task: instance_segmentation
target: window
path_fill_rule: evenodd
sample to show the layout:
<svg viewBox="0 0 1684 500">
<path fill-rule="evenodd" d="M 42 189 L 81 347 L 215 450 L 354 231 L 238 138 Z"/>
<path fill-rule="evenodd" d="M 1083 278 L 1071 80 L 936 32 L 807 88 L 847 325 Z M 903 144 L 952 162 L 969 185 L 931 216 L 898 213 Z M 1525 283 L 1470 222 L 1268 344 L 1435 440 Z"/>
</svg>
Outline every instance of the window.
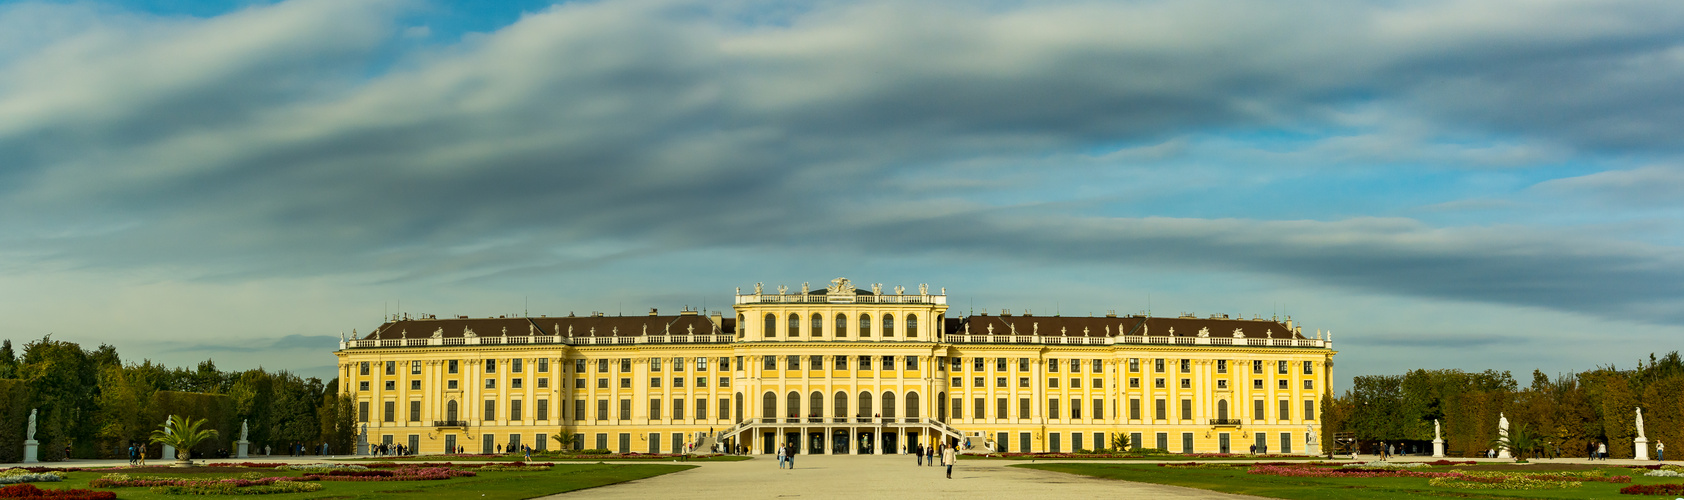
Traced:
<svg viewBox="0 0 1684 500">
<path fill-rule="evenodd" d="M 738 371 L 744 370 L 745 366 L 743 363 L 743 356 L 736 356 L 736 366 Z M 727 361 L 727 363 L 721 366 L 723 370 L 729 370 L 731 365 Z M 730 358 L 722 358 L 722 360 L 728 359 Z"/>
<path fill-rule="evenodd" d="M 584 359 L 579 359 L 574 361 L 574 373 L 584 373 L 586 370 L 586 363 Z"/>
<path fill-rule="evenodd" d="M 369 421 L 369 402 L 363 401 L 358 403 L 358 420 L 365 423 Z"/>
<path fill-rule="evenodd" d="M 823 356 L 817 355 L 810 355 L 809 358 L 809 370 L 822 370 L 822 364 Z"/>
<path fill-rule="evenodd" d="M 518 400 L 512 400 L 510 406 L 510 413 L 509 420 L 522 420 L 522 401 L 517 399 Z"/>
<path fill-rule="evenodd" d="M 1053 419 L 1059 419 L 1060 412 L 1059 405 L 1060 401 L 1057 399 L 1048 399 L 1048 418 Z"/>
<path fill-rule="evenodd" d="M 906 335 L 910 337 L 914 337 L 918 335 L 918 319 L 916 315 L 908 315 L 905 327 Z"/>
<path fill-rule="evenodd" d="M 848 356 L 837 355 L 833 357 L 833 369 L 838 370 L 844 370 L 848 369 Z"/>
<path fill-rule="evenodd" d="M 787 364 L 787 369 L 792 370 L 800 370 L 800 356 L 793 355 L 789 355 L 785 356 Z"/>
<path fill-rule="evenodd" d="M 1019 358 L 1018 363 L 1018 371 L 1029 371 L 1029 358 Z"/>
<path fill-rule="evenodd" d="M 776 356 L 768 355 L 763 357 L 763 370 L 776 370 Z"/>
<path fill-rule="evenodd" d="M 980 371 L 984 370 L 984 362 L 983 358 L 974 358 L 972 363 L 974 371 Z"/>
<path fill-rule="evenodd" d="M 1277 388 L 1281 390 L 1285 390 L 1289 389 L 1289 381 L 1285 379 L 1278 380 Z"/>
<path fill-rule="evenodd" d="M 1304 361 L 1302 364 L 1302 374 L 1309 375 L 1313 374 L 1313 367 L 1312 362 L 1308 361 Z"/>
<path fill-rule="evenodd" d="M 511 388 L 516 389 L 523 388 L 523 379 L 519 378 L 512 378 L 511 381 Z"/>
<path fill-rule="evenodd" d="M 1285 400 L 1280 400 L 1278 406 L 1278 419 L 1281 421 L 1286 421 L 1290 420 L 1290 406 L 1289 402 Z"/>
<path fill-rule="evenodd" d="M 835 337 L 847 337 L 847 319 L 845 315 L 840 313 L 835 316 Z"/>
<path fill-rule="evenodd" d="M 684 405 L 685 401 L 684 399 L 674 399 L 672 403 L 673 409 L 672 419 L 684 419 L 685 417 Z"/>
<path fill-rule="evenodd" d="M 485 379 L 485 389 L 496 389 L 496 379 Z"/>
<path fill-rule="evenodd" d="M 622 373 L 627 373 L 631 372 L 631 360 L 628 358 L 621 358 L 619 364 L 619 371 Z"/>
<path fill-rule="evenodd" d="M 897 357 L 890 355 L 888 356 L 883 356 L 881 365 L 883 370 L 893 370 L 895 358 Z"/>
<path fill-rule="evenodd" d="M 395 391 L 395 381 L 389 380 L 384 382 L 384 389 L 388 391 Z"/>
<path fill-rule="evenodd" d="M 383 421 L 388 422 L 395 422 L 396 416 L 395 401 L 385 401 L 383 405 Z"/>
<path fill-rule="evenodd" d="M 1007 387 L 1007 377 L 996 377 L 996 387 L 1003 388 Z"/>
<path fill-rule="evenodd" d="M 1090 389 L 1100 389 L 1104 388 L 1103 379 L 1101 378 L 1094 378 L 1091 380 Z"/>
<path fill-rule="evenodd" d="M 1094 419 L 1104 419 L 1103 403 L 1104 399 L 1094 399 L 1092 402 L 1092 411 Z"/>
<path fill-rule="evenodd" d="M 871 356 L 859 356 L 859 370 L 871 370 Z"/>
<path fill-rule="evenodd" d="M 1282 360 L 1277 362 L 1277 374 L 1289 374 L 1288 361 Z"/>
<path fill-rule="evenodd" d="M 696 399 L 695 410 L 695 419 L 707 419 L 707 399 Z"/>
<path fill-rule="evenodd" d="M 420 374 L 422 365 L 421 361 L 411 361 L 411 367 L 410 374 Z"/>
<path fill-rule="evenodd" d="M 1092 366 L 1091 370 L 1093 373 L 1100 374 L 1104 373 L 1103 364 L 1103 360 L 1098 359 L 1094 359 L 1092 362 Z"/>
<path fill-rule="evenodd" d="M 1303 405 L 1304 409 L 1303 416 L 1303 420 L 1316 420 L 1315 405 L 1315 400 L 1304 400 Z"/>
<path fill-rule="evenodd" d="M 719 377 L 717 387 L 730 387 L 730 379 L 727 377 Z"/>
<path fill-rule="evenodd" d="M 1019 377 L 1019 387 L 1024 388 L 1029 388 L 1029 377 Z"/>
<path fill-rule="evenodd" d="M 662 378 L 650 378 L 650 388 L 660 388 L 661 386 Z"/>
<path fill-rule="evenodd" d="M 763 318 L 763 336 L 769 338 L 777 336 L 776 329 L 777 319 L 775 315 L 770 313 L 766 313 Z"/>
<path fill-rule="evenodd" d="M 414 422 L 419 422 L 421 419 L 421 401 L 411 401 L 409 407 L 409 421 Z"/>
<path fill-rule="evenodd" d="M 662 358 L 657 357 L 650 359 L 650 365 L 649 372 L 658 372 L 662 371 Z"/>
<path fill-rule="evenodd" d="M 708 377 L 697 377 L 695 387 L 699 388 L 703 388 L 707 387 L 707 383 Z"/>
<path fill-rule="evenodd" d="M 949 359 L 950 364 L 952 370 L 956 372 L 962 370 L 962 358 L 954 357 Z"/>
<path fill-rule="evenodd" d="M 1166 378 L 1154 378 L 1154 388 L 1162 389 L 1166 387 L 1166 382 L 1165 384 Z"/>
<path fill-rule="evenodd" d="M 954 388 L 958 388 L 963 387 L 962 382 L 963 379 L 960 377 L 952 377 L 950 381 L 950 386 Z"/>
<path fill-rule="evenodd" d="M 602 373 L 608 373 L 608 359 L 599 359 L 597 365 L 597 372 Z"/>
<path fill-rule="evenodd" d="M 537 383 L 537 388 L 549 388 L 549 377 L 543 377 L 535 379 Z"/>
<path fill-rule="evenodd" d="M 540 373 L 549 373 L 549 360 L 546 358 L 541 358 L 537 360 L 537 371 Z"/>
<path fill-rule="evenodd" d="M 450 374 L 454 374 L 458 373 L 459 366 L 458 364 L 458 360 L 447 360 L 447 372 Z"/>
<path fill-rule="evenodd" d="M 621 378 L 619 387 L 627 389 L 631 388 L 631 378 Z"/>
<path fill-rule="evenodd" d="M 649 407 L 648 411 L 650 419 L 658 420 L 661 419 L 661 399 L 649 399 Z"/>
<path fill-rule="evenodd" d="M 1167 420 L 1166 411 L 1166 401 L 1162 399 L 1156 399 L 1154 407 L 1155 420 Z"/>
<path fill-rule="evenodd" d="M 585 408 L 585 400 L 574 400 L 574 408 L 573 419 L 576 421 L 583 421 L 586 419 Z"/>
<path fill-rule="evenodd" d="M 1253 388 L 1259 390 L 1264 388 L 1262 379 L 1254 379 Z"/>
<path fill-rule="evenodd" d="M 1070 359 L 1070 373 L 1080 373 L 1082 364 L 1081 360 L 1075 359 Z"/>
<path fill-rule="evenodd" d="M 986 403 L 985 398 L 974 398 L 973 403 L 973 410 L 972 419 L 979 419 L 984 418 Z"/>
<path fill-rule="evenodd" d="M 597 378 L 597 389 L 606 389 L 609 387 L 607 378 Z"/>
<path fill-rule="evenodd" d="M 800 316 L 791 312 L 787 319 L 788 324 L 787 327 L 789 337 L 796 337 L 800 336 Z"/>
<path fill-rule="evenodd" d="M 1046 365 L 1049 373 L 1054 373 L 1058 372 L 1059 368 L 1059 364 L 1058 360 L 1054 359 L 1048 359 Z"/>
<path fill-rule="evenodd" d="M 1163 373 L 1165 370 L 1165 360 L 1160 358 L 1154 360 L 1154 367 L 1156 373 Z"/>
<path fill-rule="evenodd" d="M 986 379 L 983 377 L 974 377 L 973 382 L 973 387 L 981 388 L 986 386 Z"/>
<path fill-rule="evenodd" d="M 1265 402 L 1262 400 L 1254 400 L 1254 411 L 1253 420 L 1264 420 L 1265 416 Z"/>
<path fill-rule="evenodd" d="M 620 399 L 619 420 L 625 421 L 631 419 L 631 399 Z"/>
<path fill-rule="evenodd" d="M 447 383 L 447 389 L 454 390 L 458 389 L 458 380 L 448 380 Z"/>
<path fill-rule="evenodd" d="M 541 421 L 549 419 L 548 410 L 548 399 L 537 399 L 535 405 L 535 419 Z"/>
<path fill-rule="evenodd" d="M 1193 401 L 1189 399 L 1182 399 L 1180 406 L 1180 414 L 1179 416 L 1181 420 L 1191 420 L 1193 417 L 1192 405 Z"/>
<path fill-rule="evenodd" d="M 483 403 L 483 416 L 482 420 L 489 421 L 495 420 L 496 414 L 496 401 L 492 400 L 485 400 Z"/>
<path fill-rule="evenodd" d="M 419 390 L 421 387 L 421 380 L 411 380 L 410 389 L 413 390 Z"/>
<path fill-rule="evenodd" d="M 861 314 L 859 317 L 859 336 L 864 337 L 868 337 L 872 335 L 871 322 L 871 318 L 869 314 Z"/>
<path fill-rule="evenodd" d="M 1007 398 L 1001 397 L 996 399 L 996 409 L 995 418 L 1000 419 L 1008 418 L 1007 407 Z M 979 417 L 982 412 L 978 412 Z"/>
<path fill-rule="evenodd" d="M 1190 359 L 1181 359 L 1179 362 L 1180 373 L 1190 373 L 1191 369 Z"/>
<path fill-rule="evenodd" d="M 1134 420 L 1141 420 L 1141 403 L 1140 399 L 1130 399 L 1129 406 L 1129 419 Z"/>
<path fill-rule="evenodd" d="M 1262 373 L 1263 371 L 1262 360 L 1253 360 L 1252 365 L 1252 373 Z"/>
<path fill-rule="evenodd" d="M 1313 384 L 1314 384 L 1312 380 L 1307 379 L 1302 381 L 1304 390 L 1313 390 Z"/>
<path fill-rule="evenodd" d="M 1026 419 L 1030 418 L 1030 398 L 1020 398 L 1019 419 Z"/>
<path fill-rule="evenodd" d="M 891 337 L 895 336 L 895 331 L 894 318 L 892 314 L 885 314 L 883 317 L 883 337 Z"/>
<path fill-rule="evenodd" d="M 517 359 L 519 358 L 511 360 L 511 373 L 522 373 L 523 369 L 523 359 Z"/>
<path fill-rule="evenodd" d="M 998 371 L 1003 372 L 1007 369 L 1006 366 L 1006 358 L 996 358 L 995 363 L 995 370 Z"/>
<path fill-rule="evenodd" d="M 721 398 L 717 407 L 719 416 L 717 418 L 722 420 L 731 418 L 730 412 L 729 399 L 727 398 Z"/>
<path fill-rule="evenodd" d="M 386 361 L 384 364 L 385 375 L 395 375 L 396 371 L 396 361 Z"/>
<path fill-rule="evenodd" d="M 1060 379 L 1056 378 L 1047 379 L 1049 389 L 1050 388 L 1058 388 Z"/>
<path fill-rule="evenodd" d="M 823 321 L 822 316 L 816 313 L 810 316 L 811 332 L 811 336 L 817 337 L 822 335 Z"/>
<path fill-rule="evenodd" d="M 1070 419 L 1081 419 L 1082 400 L 1078 399 L 1072 399 L 1070 402 Z"/>
<path fill-rule="evenodd" d="M 705 357 L 699 357 L 695 359 L 696 365 L 698 371 L 706 371 L 708 368 L 708 362 L 709 358 Z M 729 358 L 720 358 L 723 360 Z"/>
<path fill-rule="evenodd" d="M 1140 382 L 1140 378 L 1129 378 L 1129 387 L 1137 389 L 1141 387 Z"/>
<path fill-rule="evenodd" d="M 681 377 L 673 377 L 672 388 L 683 388 L 685 379 Z"/>
<path fill-rule="evenodd" d="M 1138 358 L 1130 358 L 1128 361 L 1128 372 L 1140 372 L 1140 364 Z"/>
<path fill-rule="evenodd" d="M 1228 386 L 1228 380 L 1224 379 L 1219 379 L 1221 380 L 1217 380 L 1217 389 L 1226 389 Z"/>
<path fill-rule="evenodd" d="M 483 372 L 489 374 L 496 373 L 496 360 L 491 360 L 489 359 L 484 361 L 484 365 L 485 371 Z"/>
<path fill-rule="evenodd" d="M 1180 388 L 1187 389 L 1191 388 L 1191 378 L 1180 378 Z"/>
<path fill-rule="evenodd" d="M 365 376 L 370 374 L 369 363 L 365 361 L 360 363 L 359 374 Z"/>
<path fill-rule="evenodd" d="M 1227 360 L 1217 360 L 1216 367 L 1216 373 L 1227 373 L 1228 369 Z"/>
</svg>

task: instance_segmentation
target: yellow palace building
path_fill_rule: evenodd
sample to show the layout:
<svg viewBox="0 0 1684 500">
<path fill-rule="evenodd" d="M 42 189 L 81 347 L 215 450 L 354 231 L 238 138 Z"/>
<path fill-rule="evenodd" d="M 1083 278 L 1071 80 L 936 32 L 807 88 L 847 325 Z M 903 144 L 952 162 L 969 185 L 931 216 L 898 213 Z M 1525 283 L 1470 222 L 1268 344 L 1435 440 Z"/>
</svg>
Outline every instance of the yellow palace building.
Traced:
<svg viewBox="0 0 1684 500">
<path fill-rule="evenodd" d="M 425 455 L 453 450 L 488 453 L 503 449 L 595 448 L 624 453 L 669 453 L 729 447 L 753 453 L 771 453 L 776 444 L 793 443 L 805 454 L 887 454 L 944 439 L 973 451 L 1055 452 L 1114 447 L 1120 436 L 1135 447 L 1192 453 L 1318 453 L 1319 403 L 1331 379 L 1332 335 L 1308 337 L 1291 321 L 1233 318 L 1222 315 L 1064 317 L 1003 313 L 949 318 L 946 291 L 859 289 L 840 277 L 824 289 L 738 291 L 732 317 L 686 310 L 676 315 L 466 318 L 393 318 L 366 335 L 340 343 L 340 390 L 357 401 L 363 444 L 400 444 Z"/>
</svg>

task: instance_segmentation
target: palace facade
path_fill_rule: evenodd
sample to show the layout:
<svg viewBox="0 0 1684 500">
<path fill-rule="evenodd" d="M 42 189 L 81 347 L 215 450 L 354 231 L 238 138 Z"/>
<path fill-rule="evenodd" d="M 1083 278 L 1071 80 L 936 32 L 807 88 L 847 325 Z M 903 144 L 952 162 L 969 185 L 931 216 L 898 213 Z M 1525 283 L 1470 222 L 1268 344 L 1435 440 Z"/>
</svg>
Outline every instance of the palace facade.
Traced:
<svg viewBox="0 0 1684 500">
<path fill-rule="evenodd" d="M 1212 315 L 1067 317 L 1009 313 L 949 317 L 945 291 L 860 289 L 840 277 L 825 289 L 737 292 L 733 317 L 687 311 L 674 315 L 466 318 L 396 318 L 339 346 L 340 391 L 355 398 L 366 441 L 406 445 L 422 454 L 457 449 L 486 453 L 528 445 L 537 449 L 594 448 L 617 452 L 670 453 L 720 444 L 768 454 L 777 443 L 794 442 L 808 454 L 903 453 L 910 445 L 945 440 L 978 450 L 1047 453 L 1113 447 L 1122 436 L 1134 447 L 1196 453 L 1318 453 L 1319 407 L 1331 379 L 1332 335 L 1308 337 L 1293 322 Z"/>
</svg>

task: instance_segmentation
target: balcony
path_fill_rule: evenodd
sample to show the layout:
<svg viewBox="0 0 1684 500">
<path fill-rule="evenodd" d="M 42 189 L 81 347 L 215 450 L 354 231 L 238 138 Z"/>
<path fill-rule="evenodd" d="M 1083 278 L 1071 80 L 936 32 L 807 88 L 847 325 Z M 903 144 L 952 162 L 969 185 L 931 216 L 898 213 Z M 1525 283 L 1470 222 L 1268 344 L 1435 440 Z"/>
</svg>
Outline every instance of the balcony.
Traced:
<svg viewBox="0 0 1684 500">
<path fill-rule="evenodd" d="M 1242 421 L 1241 419 L 1209 419 L 1209 425 L 1216 426 L 1237 426 L 1241 425 Z"/>
<path fill-rule="evenodd" d="M 460 420 L 443 420 L 439 421 L 434 421 L 434 427 L 460 427 L 464 428 L 468 426 L 468 422 Z"/>
</svg>

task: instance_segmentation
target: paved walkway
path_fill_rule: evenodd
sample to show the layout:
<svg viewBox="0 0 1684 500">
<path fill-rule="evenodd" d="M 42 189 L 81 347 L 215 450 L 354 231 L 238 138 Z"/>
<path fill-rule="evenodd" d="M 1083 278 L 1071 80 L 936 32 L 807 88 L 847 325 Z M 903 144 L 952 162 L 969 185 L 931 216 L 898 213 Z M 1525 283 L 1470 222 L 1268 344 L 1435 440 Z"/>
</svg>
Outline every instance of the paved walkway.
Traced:
<svg viewBox="0 0 1684 500">
<path fill-rule="evenodd" d="M 1076 475 L 1007 466 L 1028 461 L 960 460 L 951 480 L 945 478 L 944 467 L 917 467 L 912 456 L 873 456 L 819 455 L 797 457 L 795 470 L 779 469 L 774 458 L 735 462 L 690 462 L 696 469 L 598 488 L 542 497 L 557 500 L 580 499 L 647 499 L 676 497 L 737 500 L 752 499 L 827 498 L 992 498 L 1007 495 L 1024 499 L 1047 498 L 1069 499 L 1092 498 L 1227 499 L 1260 498 L 1179 487 L 1100 479 Z"/>
</svg>

